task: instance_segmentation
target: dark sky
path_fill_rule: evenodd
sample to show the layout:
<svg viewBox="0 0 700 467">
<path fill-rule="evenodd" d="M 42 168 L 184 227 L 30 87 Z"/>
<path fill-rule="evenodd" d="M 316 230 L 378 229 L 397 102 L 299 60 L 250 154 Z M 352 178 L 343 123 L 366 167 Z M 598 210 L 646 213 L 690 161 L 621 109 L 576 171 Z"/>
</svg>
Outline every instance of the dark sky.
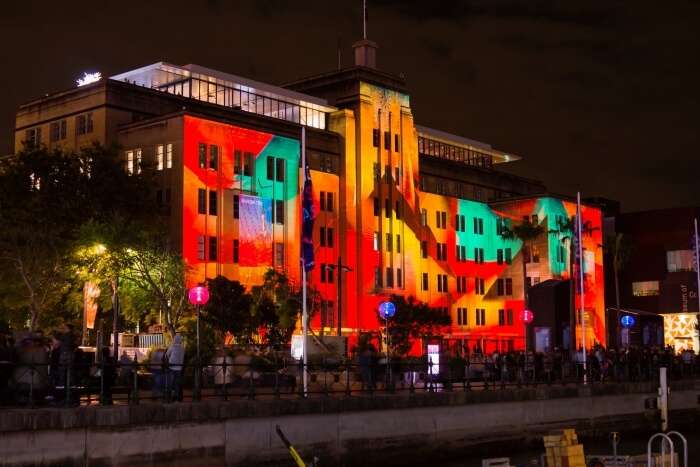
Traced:
<svg viewBox="0 0 700 467">
<path fill-rule="evenodd" d="M 525 160 L 509 165 L 508 171 L 543 180 L 553 192 L 567 193 L 582 189 L 584 196 L 602 196 L 620 200 L 625 211 L 695 204 L 700 204 L 700 191 L 697 184 L 700 86 L 700 3 L 696 0 L 482 0 L 369 0 L 369 37 L 379 43 L 379 69 L 407 76 L 416 122 L 489 143 L 495 147 L 521 155 Z M 105 76 L 161 60 L 178 64 L 193 63 L 271 83 L 280 83 L 336 68 L 336 42 L 341 39 L 344 65 L 350 65 L 350 44 L 361 35 L 361 0 L 143 1 L 38 2 L 8 0 L 0 14 L 0 90 L 0 153 L 10 153 L 16 106 L 50 91 L 68 88 L 83 70 L 100 70 Z"/>
</svg>

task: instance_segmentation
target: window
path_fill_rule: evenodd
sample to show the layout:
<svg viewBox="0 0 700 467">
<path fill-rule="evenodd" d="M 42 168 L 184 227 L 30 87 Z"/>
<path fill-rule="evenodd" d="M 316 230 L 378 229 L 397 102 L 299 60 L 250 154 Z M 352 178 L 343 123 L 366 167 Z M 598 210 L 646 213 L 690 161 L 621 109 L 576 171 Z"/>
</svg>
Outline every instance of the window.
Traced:
<svg viewBox="0 0 700 467">
<path fill-rule="evenodd" d="M 436 220 L 435 221 L 436 228 L 440 228 L 441 224 L 440 213 L 440 211 L 435 211 L 435 216 Z"/>
<path fill-rule="evenodd" d="M 443 211 L 442 213 L 441 211 L 441 219 L 442 229 L 446 229 L 447 227 L 447 213 Z"/>
<path fill-rule="evenodd" d="M 522 249 L 523 259 L 526 263 L 530 263 L 531 262 L 531 258 L 530 251 L 529 247 L 525 246 L 523 246 Z"/>
<path fill-rule="evenodd" d="M 209 150 L 209 168 L 214 170 L 218 170 L 219 149 L 218 146 L 212 145 L 210 145 Z"/>
<path fill-rule="evenodd" d="M 209 261 L 216 261 L 217 259 L 217 238 L 213 236 L 212 236 L 210 237 L 209 238 Z"/>
<path fill-rule="evenodd" d="M 329 212 L 333 212 L 334 210 L 334 195 L 332 192 L 328 192 L 326 198 L 326 211 Z"/>
<path fill-rule="evenodd" d="M 391 218 L 391 204 L 389 199 L 385 199 L 385 210 L 384 208 L 386 218 Z"/>
<path fill-rule="evenodd" d="M 206 208 L 206 190 L 204 189 L 198 189 L 198 214 L 205 214 L 207 213 Z"/>
<path fill-rule="evenodd" d="M 425 209 L 421 209 L 421 226 L 427 226 L 427 210 Z"/>
<path fill-rule="evenodd" d="M 207 148 L 205 143 L 199 143 L 198 146 L 198 160 L 199 168 L 201 169 L 205 169 L 206 167 L 207 160 L 206 159 L 207 155 L 206 152 Z"/>
<path fill-rule="evenodd" d="M 92 133 L 94 128 L 93 121 L 93 116 L 91 112 L 86 114 L 80 115 L 76 117 L 76 135 L 82 135 Z"/>
<path fill-rule="evenodd" d="M 131 150 L 126 152 L 126 166 L 127 174 L 132 175 L 134 172 L 134 151 Z"/>
<path fill-rule="evenodd" d="M 501 278 L 497 279 L 497 295 L 499 296 L 503 296 L 505 293 L 505 288 L 504 279 L 499 279 Z"/>
<path fill-rule="evenodd" d="M 513 283 L 512 278 L 506 278 L 505 281 L 505 295 L 507 295 L 509 296 L 513 294 Z"/>
<path fill-rule="evenodd" d="M 394 279 L 393 270 L 391 267 L 387 267 L 386 270 L 386 286 L 389 287 L 393 287 L 394 283 Z"/>
<path fill-rule="evenodd" d="M 401 219 L 400 202 L 398 199 L 395 203 L 395 216 L 397 220 Z"/>
<path fill-rule="evenodd" d="M 274 180 L 275 161 L 273 157 L 269 156 L 267 157 L 266 166 L 266 178 L 271 181 Z"/>
<path fill-rule="evenodd" d="M 166 143 L 166 168 L 172 168 L 173 160 L 173 145 L 172 143 L 168 143 L 167 145 Z"/>
<path fill-rule="evenodd" d="M 694 257 L 693 250 L 673 250 L 673 251 L 666 251 L 667 267 L 668 272 L 673 272 L 692 271 L 694 268 Z"/>
<path fill-rule="evenodd" d="M 385 234 L 386 240 L 386 251 L 388 252 L 392 252 L 393 248 L 393 238 L 391 234 L 390 233 L 386 233 L 388 234 Z"/>
<path fill-rule="evenodd" d="M 475 263 L 478 264 L 483 264 L 484 262 L 484 249 L 482 248 L 476 248 L 474 249 Z"/>
<path fill-rule="evenodd" d="M 50 140 L 51 142 L 55 142 L 59 140 L 60 138 L 60 122 L 54 122 L 50 123 Z"/>
<path fill-rule="evenodd" d="M 485 326 L 486 324 L 485 313 L 485 309 L 475 309 L 475 313 L 476 323 L 477 326 Z"/>
<path fill-rule="evenodd" d="M 327 235 L 326 241 L 327 247 L 332 248 L 334 247 L 334 229 L 332 228 L 327 228 L 326 231 L 326 237 Z"/>
<path fill-rule="evenodd" d="M 422 280 L 421 285 L 422 285 L 421 289 L 424 291 L 427 291 L 429 287 L 429 285 L 428 274 L 424 272 L 423 274 L 422 272 Z"/>
<path fill-rule="evenodd" d="M 380 135 L 379 129 L 373 129 L 372 140 L 373 147 L 379 147 L 379 143 Z"/>
<path fill-rule="evenodd" d="M 252 176 L 253 168 L 253 154 L 249 152 L 245 152 L 243 156 L 243 175 L 246 176 Z"/>
<path fill-rule="evenodd" d="M 448 276 L 445 274 L 437 274 L 436 278 L 437 280 L 437 291 L 440 292 L 447 293 L 448 291 Z"/>
<path fill-rule="evenodd" d="M 467 277 L 465 276 L 457 276 L 456 280 L 457 286 L 457 292 L 460 293 L 466 293 L 467 291 Z"/>
<path fill-rule="evenodd" d="M 201 261 L 205 261 L 205 238 L 203 235 L 199 235 L 198 237 L 197 235 L 197 259 Z"/>
<path fill-rule="evenodd" d="M 427 252 L 428 247 L 427 245 L 427 241 L 423 240 L 422 242 L 421 240 L 421 254 L 422 258 L 427 258 L 428 256 L 428 250 Z"/>
<path fill-rule="evenodd" d="M 639 282 L 632 282 L 632 290 L 633 296 L 640 297 L 651 296 L 655 296 L 659 295 L 659 281 L 643 281 Z"/>
<path fill-rule="evenodd" d="M 401 253 L 401 238 L 400 234 L 397 234 L 396 237 L 396 251 L 397 253 Z"/>
<path fill-rule="evenodd" d="M 505 324 L 505 310 L 503 309 L 499 309 L 498 312 L 498 316 L 499 326 L 504 326 Z"/>
<path fill-rule="evenodd" d="M 375 287 L 378 288 L 382 287 L 382 276 L 380 267 L 375 267 Z"/>
<path fill-rule="evenodd" d="M 275 200 L 275 208 L 274 213 L 275 217 L 274 221 L 275 223 L 283 225 L 285 222 L 285 217 L 284 202 L 281 200 Z"/>
<path fill-rule="evenodd" d="M 389 165 L 385 165 L 384 174 L 384 179 L 385 183 L 390 184 L 391 182 L 392 177 L 390 167 Z"/>
<path fill-rule="evenodd" d="M 475 278 L 475 294 L 480 295 L 484 295 L 485 293 L 485 283 L 483 278 L 477 278 L 479 277 Z"/>
<path fill-rule="evenodd" d="M 474 234 L 483 235 L 484 232 L 483 227 L 483 219 L 481 218 L 474 218 Z"/>
<path fill-rule="evenodd" d="M 320 247 L 325 247 L 326 245 L 326 228 L 324 227 L 320 227 L 319 230 Z"/>
<path fill-rule="evenodd" d="M 239 219 L 240 211 L 240 200 L 239 195 L 235 194 L 233 196 L 233 218 L 235 219 Z"/>
<path fill-rule="evenodd" d="M 394 170 L 394 181 L 397 186 L 400 185 L 400 171 L 399 167 L 395 167 Z"/>
<path fill-rule="evenodd" d="M 279 242 L 275 242 L 275 265 L 278 267 L 283 267 L 284 265 L 284 243 Z"/>
<path fill-rule="evenodd" d="M 533 263 L 539 263 L 540 259 L 539 250 L 537 246 L 535 245 L 533 245 L 531 249 L 531 259 Z"/>
<path fill-rule="evenodd" d="M 499 217 L 498 217 L 496 221 L 496 233 L 499 237 L 505 233 L 505 223 L 503 218 Z"/>
<path fill-rule="evenodd" d="M 394 150 L 395 152 L 399 152 L 399 136 L 400 135 L 396 134 L 394 136 Z"/>
<path fill-rule="evenodd" d="M 390 132 L 386 131 L 384 133 L 384 149 L 389 150 L 391 150 L 391 136 Z"/>
<path fill-rule="evenodd" d="M 142 151 L 140 148 L 136 148 L 134 152 L 134 157 L 135 155 L 134 161 L 135 167 L 134 167 L 137 174 L 141 174 L 142 170 Z"/>
<path fill-rule="evenodd" d="M 328 283 L 333 283 L 334 281 L 334 270 L 333 268 L 326 265 L 323 265 L 326 270 L 326 278 Z"/>
<path fill-rule="evenodd" d="M 513 310 L 511 309 L 507 309 L 506 312 L 506 322 L 508 326 L 512 326 L 513 324 Z"/>
<path fill-rule="evenodd" d="M 157 170 L 162 171 L 164 168 L 164 146 L 163 144 L 160 144 L 156 145 L 156 166 Z"/>
<path fill-rule="evenodd" d="M 380 202 L 378 198 L 374 196 L 373 201 L 373 210 L 374 216 L 379 216 L 380 214 Z"/>
<path fill-rule="evenodd" d="M 235 150 L 234 153 L 234 159 L 233 163 L 234 163 L 233 171 L 234 175 L 237 175 L 241 174 L 241 160 L 242 154 L 240 150 Z"/>
<path fill-rule="evenodd" d="M 239 248 L 240 248 L 238 239 L 234 239 L 233 242 L 233 263 L 238 263 L 239 261 Z"/>
<path fill-rule="evenodd" d="M 512 249 L 510 248 L 505 248 L 505 260 L 506 264 L 512 264 Z"/>
<path fill-rule="evenodd" d="M 397 287 L 402 287 L 403 285 L 402 273 L 402 269 L 397 267 L 396 276 Z"/>
<path fill-rule="evenodd" d="M 467 308 L 465 307 L 458 307 L 457 310 L 457 324 L 460 326 L 467 326 L 468 324 Z"/>
<path fill-rule="evenodd" d="M 322 320 L 322 326 L 334 328 L 335 324 L 334 302 L 329 300 L 322 300 L 321 304 L 322 314 L 321 318 Z"/>
<path fill-rule="evenodd" d="M 39 127 L 26 130 L 25 135 L 25 143 L 30 147 L 38 147 L 41 143 L 41 128 Z"/>
<path fill-rule="evenodd" d="M 379 232 L 375 231 L 374 233 L 373 240 L 373 245 L 374 251 L 379 251 L 380 249 L 380 245 Z"/>
<path fill-rule="evenodd" d="M 218 214 L 218 204 L 217 191 L 211 190 L 213 191 L 209 191 L 209 214 L 215 216 Z"/>
<path fill-rule="evenodd" d="M 275 161 L 275 170 L 276 168 L 275 180 L 279 182 L 283 182 L 285 179 L 285 160 L 281 158 L 276 158 Z"/>
<path fill-rule="evenodd" d="M 373 165 L 373 171 L 375 180 L 379 181 L 381 177 L 381 172 L 379 166 L 379 164 L 375 162 Z"/>
<path fill-rule="evenodd" d="M 503 249 L 497 249 L 497 264 L 501 265 L 502 263 L 503 265 Z"/>
</svg>

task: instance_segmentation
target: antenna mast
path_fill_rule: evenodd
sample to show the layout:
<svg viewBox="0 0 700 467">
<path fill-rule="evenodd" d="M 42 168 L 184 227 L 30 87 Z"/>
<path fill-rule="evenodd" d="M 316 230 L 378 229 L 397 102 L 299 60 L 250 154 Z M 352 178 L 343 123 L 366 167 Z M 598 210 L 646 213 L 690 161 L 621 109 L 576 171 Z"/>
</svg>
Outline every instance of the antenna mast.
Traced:
<svg viewBox="0 0 700 467">
<path fill-rule="evenodd" d="M 367 17 L 368 17 L 367 13 L 366 0 L 363 0 L 363 39 L 367 40 Z"/>
</svg>

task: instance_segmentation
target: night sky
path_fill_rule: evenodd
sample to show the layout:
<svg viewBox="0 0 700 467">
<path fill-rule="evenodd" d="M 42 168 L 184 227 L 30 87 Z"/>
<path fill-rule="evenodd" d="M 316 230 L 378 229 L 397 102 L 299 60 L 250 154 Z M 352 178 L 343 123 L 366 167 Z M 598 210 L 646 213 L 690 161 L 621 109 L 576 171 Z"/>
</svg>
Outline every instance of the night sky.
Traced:
<svg viewBox="0 0 700 467">
<path fill-rule="evenodd" d="M 543 180 L 552 192 L 608 197 L 621 201 L 624 211 L 700 204 L 700 191 L 697 187 L 700 79 L 700 3 L 696 0 L 560 0 L 455 0 L 451 1 L 369 0 L 369 38 L 379 43 L 379 69 L 406 75 L 416 122 L 489 143 L 499 149 L 521 155 L 525 160 L 507 165 L 510 172 Z M 0 14 L 0 89 L 0 154 L 11 153 L 15 110 L 20 103 L 53 91 L 69 88 L 84 70 L 99 70 L 106 76 L 161 60 L 179 64 L 193 63 L 275 84 L 337 68 L 337 43 L 341 41 L 343 66 L 351 65 L 351 43 L 361 36 L 361 1 L 224 1 L 137 1 L 46 2 L 9 0 Z"/>
</svg>

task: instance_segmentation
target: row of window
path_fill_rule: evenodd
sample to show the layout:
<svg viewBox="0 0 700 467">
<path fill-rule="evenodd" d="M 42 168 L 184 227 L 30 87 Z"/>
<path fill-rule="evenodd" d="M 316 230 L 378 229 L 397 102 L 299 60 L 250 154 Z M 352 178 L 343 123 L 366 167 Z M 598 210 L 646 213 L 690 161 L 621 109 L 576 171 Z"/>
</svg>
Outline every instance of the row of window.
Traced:
<svg viewBox="0 0 700 467">
<path fill-rule="evenodd" d="M 197 192 L 198 196 L 197 200 L 198 210 L 198 214 L 208 214 L 214 216 L 218 215 L 218 192 L 215 190 L 209 190 L 207 195 L 207 189 L 200 188 Z M 274 203 L 272 211 L 272 222 L 277 224 L 284 225 L 285 223 L 285 209 L 283 200 L 274 200 Z M 237 194 L 233 194 L 233 219 L 239 219 L 240 215 L 240 196 Z"/>
<path fill-rule="evenodd" d="M 435 224 L 437 229 L 447 229 L 447 212 L 443 211 L 439 211 L 435 210 Z M 459 232 L 466 232 L 466 216 L 458 214 L 455 217 L 455 230 Z M 480 235 L 484 235 L 484 219 L 476 217 L 473 220 L 473 228 L 474 234 Z M 421 209 L 421 226 L 428 226 L 427 211 L 426 209 Z M 500 224 L 497 222 L 497 231 Z"/>
<path fill-rule="evenodd" d="M 334 212 L 334 193 L 330 192 L 320 191 L 320 210 L 327 212 Z"/>
<path fill-rule="evenodd" d="M 449 293 L 448 280 L 448 275 L 444 274 L 436 274 L 437 292 L 444 293 Z M 484 278 L 474 277 L 474 293 L 477 295 L 485 295 L 485 282 Z M 467 276 L 456 276 L 457 292 L 460 293 L 467 293 Z M 421 291 L 429 291 L 429 274 L 424 272 L 421 277 Z"/>
<path fill-rule="evenodd" d="M 93 112 L 89 112 L 75 117 L 75 132 L 76 136 L 88 134 L 94 132 Z M 55 142 L 63 140 L 67 138 L 67 120 L 63 119 L 49 124 L 49 136 L 50 142 Z M 26 144 L 32 147 L 38 147 L 41 143 L 42 135 L 42 131 L 41 127 L 35 127 L 25 130 L 25 140 Z"/>
<path fill-rule="evenodd" d="M 381 287 L 391 288 L 395 286 L 399 288 L 403 287 L 403 273 L 401 268 L 396 268 L 396 272 L 392 267 L 386 267 L 384 277 L 380 267 L 375 267 L 375 278 L 374 282 L 376 288 L 383 288 Z"/>
<path fill-rule="evenodd" d="M 386 252 L 392 252 L 394 248 L 393 235 L 387 232 L 385 235 Z M 374 251 L 381 251 L 380 233 L 375 231 L 374 234 Z M 395 244 L 397 253 L 401 253 L 401 235 L 396 233 L 396 242 Z"/>
<path fill-rule="evenodd" d="M 155 153 L 156 170 L 160 171 L 172 168 L 173 164 L 173 143 L 169 143 L 165 144 L 156 144 Z M 129 175 L 138 174 L 142 173 L 143 159 L 143 152 L 141 148 L 137 148 L 126 151 L 126 170 Z"/>
<path fill-rule="evenodd" d="M 513 309 L 498 309 L 498 322 L 499 326 L 512 326 L 514 322 Z M 469 326 L 468 315 L 468 311 L 466 307 L 457 307 L 457 326 Z M 486 326 L 486 310 L 482 308 L 476 308 L 474 311 L 475 322 L 476 326 Z"/>
<path fill-rule="evenodd" d="M 394 172 L 392 176 L 391 165 L 385 165 L 384 172 L 384 182 L 387 184 L 391 184 L 392 180 L 397 186 L 400 185 L 401 176 L 401 172 L 399 167 L 394 167 Z M 373 171 L 374 177 L 376 181 L 381 181 L 382 177 L 380 166 L 378 163 L 373 163 Z"/>
<path fill-rule="evenodd" d="M 379 198 L 374 197 L 373 202 L 373 210 L 374 216 L 380 216 L 381 209 L 380 202 Z M 388 198 L 384 200 L 384 212 L 386 218 L 391 218 L 391 202 Z M 399 200 L 395 201 L 394 213 L 397 220 L 401 220 L 401 204 Z"/>
<path fill-rule="evenodd" d="M 373 143 L 373 147 L 380 148 L 380 130 L 375 128 L 373 131 L 373 135 L 372 139 Z M 384 149 L 391 150 L 391 133 L 388 131 L 384 131 Z M 394 133 L 394 152 L 399 152 L 399 135 Z"/>
<path fill-rule="evenodd" d="M 200 169 L 204 169 L 219 170 L 219 164 L 220 148 L 216 145 L 208 145 L 204 143 L 198 143 L 198 164 Z M 234 175 L 253 176 L 254 166 L 254 155 L 249 152 L 243 152 L 239 150 L 234 150 Z M 268 156 L 266 162 L 266 180 L 284 182 L 285 180 L 285 159 L 277 157 Z"/>
<path fill-rule="evenodd" d="M 200 234 L 197 238 L 197 259 L 200 261 L 208 261 L 213 262 L 219 260 L 218 249 L 218 239 L 215 235 L 207 237 Z M 284 243 L 279 242 L 275 242 L 274 247 L 274 263 L 276 267 L 284 267 L 285 258 Z M 235 238 L 232 242 L 232 249 L 231 262 L 238 265 L 240 258 L 240 240 Z"/>
</svg>

